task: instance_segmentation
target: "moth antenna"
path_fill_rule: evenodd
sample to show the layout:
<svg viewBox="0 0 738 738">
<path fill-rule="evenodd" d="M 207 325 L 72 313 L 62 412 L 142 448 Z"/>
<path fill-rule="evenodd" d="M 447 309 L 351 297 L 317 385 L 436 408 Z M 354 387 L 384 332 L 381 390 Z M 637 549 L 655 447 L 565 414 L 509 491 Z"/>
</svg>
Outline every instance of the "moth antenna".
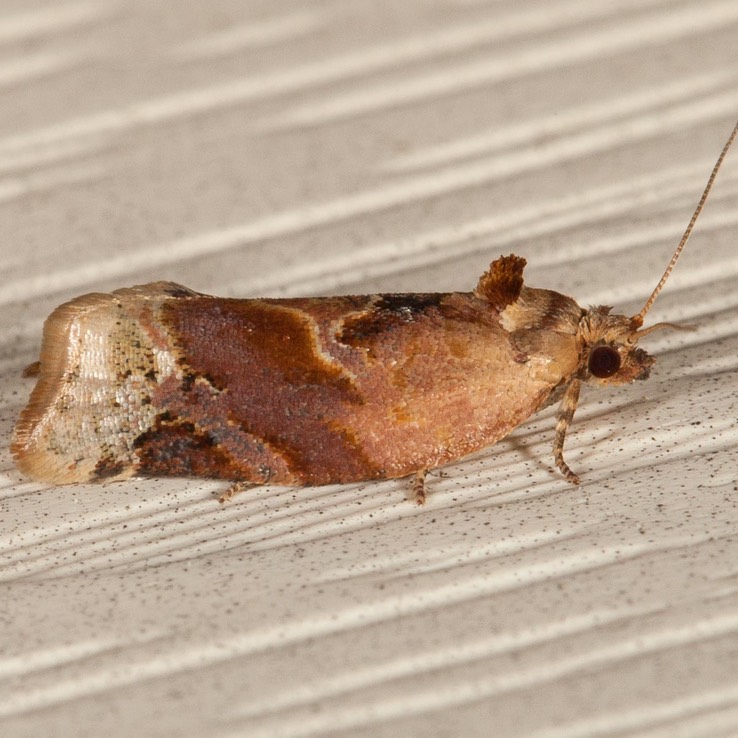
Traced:
<svg viewBox="0 0 738 738">
<path fill-rule="evenodd" d="M 738 133 L 738 122 L 737 122 L 726 142 L 714 166 L 697 206 L 679 243 L 662 277 L 639 313 L 632 318 L 632 325 L 637 328 L 643 324 L 645 316 L 657 298 L 679 258 L 681 253 L 689 238 L 696 222 L 703 208 L 718 172 L 728 151 L 733 143 Z"/>
</svg>

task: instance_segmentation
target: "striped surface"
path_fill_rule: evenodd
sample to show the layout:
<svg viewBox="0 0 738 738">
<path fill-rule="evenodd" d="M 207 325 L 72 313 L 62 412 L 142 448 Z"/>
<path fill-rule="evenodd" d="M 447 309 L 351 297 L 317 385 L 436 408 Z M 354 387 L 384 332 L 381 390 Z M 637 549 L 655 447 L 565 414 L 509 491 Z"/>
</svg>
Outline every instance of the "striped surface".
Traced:
<svg viewBox="0 0 738 738">
<path fill-rule="evenodd" d="M 646 346 L 659 359 L 650 381 L 608 393 L 585 391 L 567 446 L 567 460 L 585 482 L 576 490 L 552 470 L 553 417 L 545 412 L 490 451 L 429 478 L 430 502 L 421 510 L 406 501 L 409 484 L 390 482 L 291 491 L 269 487 L 241 496 L 222 509 L 213 499 L 224 486 L 195 480 L 143 481 L 99 487 L 44 489 L 17 474 L 5 446 L 0 450 L 0 729 L 3 735 L 374 736 L 730 736 L 738 734 L 738 502 L 736 369 L 738 361 L 738 155 L 727 160 L 695 235 L 649 319 L 695 323 L 696 332 L 653 334 Z M 512 252 L 528 258 L 527 283 L 635 313 L 659 278 L 738 112 L 738 5 L 733 0 L 580 2 L 571 0 L 314 1 L 10 2 L 0 12 L 0 433 L 6 439 L 31 387 L 19 371 L 36 357 L 42 321 L 52 308 L 74 295 L 164 278 L 227 296 L 469 289 L 493 257 Z"/>
</svg>

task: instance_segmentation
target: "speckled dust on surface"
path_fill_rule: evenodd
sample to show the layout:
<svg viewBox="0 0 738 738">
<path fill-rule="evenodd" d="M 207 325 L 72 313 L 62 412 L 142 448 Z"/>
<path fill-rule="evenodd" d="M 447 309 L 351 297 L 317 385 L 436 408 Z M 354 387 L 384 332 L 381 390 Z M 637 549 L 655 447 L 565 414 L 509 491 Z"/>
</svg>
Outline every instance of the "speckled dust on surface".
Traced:
<svg viewBox="0 0 738 738">
<path fill-rule="evenodd" d="M 14 468 L 7 446 L 0 451 L 3 480 L 0 507 L 0 732 L 5 736 L 151 736 L 487 735 L 562 738 L 596 735 L 731 736 L 738 732 L 738 566 L 735 375 L 738 355 L 738 167 L 729 156 L 688 249 L 648 319 L 694 324 L 696 331 L 654 333 L 643 345 L 657 360 L 648 381 L 609 391 L 584 391 L 566 444 L 567 461 L 583 476 L 579 489 L 563 480 L 552 462 L 553 410 L 544 410 L 490 450 L 429 476 L 426 507 L 410 505 L 406 481 L 385 481 L 290 490 L 267 485 L 219 506 L 220 482 L 156 479 L 56 488 L 31 483 Z M 527 258 L 526 283 L 629 314 L 638 310 L 664 269 L 738 110 L 738 7 L 732 0 L 584 3 L 567 0 L 311 3 L 216 0 L 206 4 L 41 1 L 0 10 L 2 115 L 0 119 L 0 433 L 7 438 L 33 384 L 20 371 L 37 358 L 43 318 L 77 294 L 166 279 L 209 293 L 244 297 L 468 290 L 501 252 Z"/>
</svg>

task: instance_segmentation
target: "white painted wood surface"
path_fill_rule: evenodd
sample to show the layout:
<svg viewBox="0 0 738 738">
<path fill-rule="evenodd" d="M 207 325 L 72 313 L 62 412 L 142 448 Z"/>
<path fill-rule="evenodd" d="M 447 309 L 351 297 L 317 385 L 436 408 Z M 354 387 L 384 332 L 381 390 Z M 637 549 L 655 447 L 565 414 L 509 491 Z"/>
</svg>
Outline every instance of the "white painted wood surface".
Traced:
<svg viewBox="0 0 738 738">
<path fill-rule="evenodd" d="M 738 525 L 737 519 L 738 152 L 732 152 L 688 249 L 650 318 L 696 324 L 695 333 L 657 333 L 647 343 L 659 360 L 651 380 L 608 393 L 585 392 L 567 447 L 569 462 L 585 479 L 574 489 L 551 467 L 552 417 L 547 411 L 495 447 L 430 479 L 430 503 L 416 510 L 402 481 L 295 490 L 263 488 L 222 507 L 214 501 L 223 485 L 195 480 L 159 480 L 49 490 L 20 477 L 4 444 L 0 457 L 0 729 L 3 736 L 536 736 L 733 736 L 738 734 Z M 75 295 L 164 278 L 227 296 L 468 289 L 495 256 L 513 251 L 528 258 L 527 283 L 566 292 L 583 304 L 604 303 L 635 312 L 662 272 L 738 112 L 738 4 L 734 0 L 593 2 L 566 0 L 381 0 L 147 2 L 7 0 L 0 10 L 0 430 L 6 439 L 32 385 L 19 372 L 37 356 L 42 321 L 54 306 Z"/>
</svg>

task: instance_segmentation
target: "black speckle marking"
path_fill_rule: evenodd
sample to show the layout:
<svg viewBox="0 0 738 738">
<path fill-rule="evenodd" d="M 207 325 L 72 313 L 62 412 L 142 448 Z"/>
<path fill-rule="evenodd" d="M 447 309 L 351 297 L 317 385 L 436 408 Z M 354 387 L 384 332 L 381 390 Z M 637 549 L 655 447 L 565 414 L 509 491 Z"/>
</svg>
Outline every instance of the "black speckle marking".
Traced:
<svg viewBox="0 0 738 738">
<path fill-rule="evenodd" d="M 446 295 L 442 293 L 409 293 L 405 294 L 388 294 L 380 295 L 376 303 L 368 310 L 347 318 L 341 331 L 337 336 L 338 341 L 347 345 L 357 345 L 391 331 L 399 325 L 411 323 L 431 313 L 437 313 Z"/>
<path fill-rule="evenodd" d="M 397 315 L 406 320 L 411 320 L 417 315 L 426 313 L 429 308 L 439 308 L 445 295 L 441 293 L 408 293 L 406 294 L 383 294 L 375 305 L 374 309 L 382 312 L 386 315 Z"/>
<path fill-rule="evenodd" d="M 128 464 L 124 461 L 118 459 L 102 457 L 97 463 L 93 475 L 94 481 L 103 481 L 119 475 L 127 468 Z"/>
<path fill-rule="evenodd" d="M 164 289 L 164 293 L 170 297 L 181 298 L 197 296 L 200 294 L 182 285 L 171 283 Z"/>
</svg>

